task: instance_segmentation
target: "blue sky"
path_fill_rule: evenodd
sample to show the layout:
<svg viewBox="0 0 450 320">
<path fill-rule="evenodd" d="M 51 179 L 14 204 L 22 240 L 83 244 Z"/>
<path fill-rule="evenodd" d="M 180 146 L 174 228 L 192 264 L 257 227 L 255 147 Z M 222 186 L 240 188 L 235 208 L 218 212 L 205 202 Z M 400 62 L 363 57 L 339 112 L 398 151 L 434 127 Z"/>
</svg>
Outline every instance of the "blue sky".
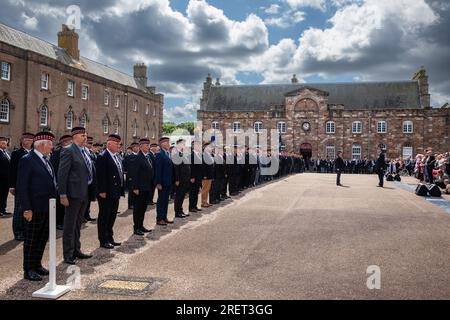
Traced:
<svg viewBox="0 0 450 320">
<path fill-rule="evenodd" d="M 213 0 L 43 0 L 38 2 L 31 0 L 3 0 L 0 21 L 25 32 L 51 42 L 56 43 L 56 34 L 67 19 L 66 8 L 74 4 L 80 7 L 83 15 L 81 28 L 77 31 L 80 35 L 80 50 L 82 55 L 131 74 L 134 62 L 148 63 L 150 85 L 156 86 L 158 92 L 165 94 L 165 120 L 179 122 L 195 120 L 203 83 L 208 73 L 220 78 L 221 85 L 233 84 L 288 83 L 294 73 L 301 82 L 336 82 L 409 80 L 420 66 L 425 66 L 429 75 L 432 104 L 437 107 L 450 101 L 450 41 L 448 33 L 450 26 L 450 2 L 445 0 Z"/>
</svg>

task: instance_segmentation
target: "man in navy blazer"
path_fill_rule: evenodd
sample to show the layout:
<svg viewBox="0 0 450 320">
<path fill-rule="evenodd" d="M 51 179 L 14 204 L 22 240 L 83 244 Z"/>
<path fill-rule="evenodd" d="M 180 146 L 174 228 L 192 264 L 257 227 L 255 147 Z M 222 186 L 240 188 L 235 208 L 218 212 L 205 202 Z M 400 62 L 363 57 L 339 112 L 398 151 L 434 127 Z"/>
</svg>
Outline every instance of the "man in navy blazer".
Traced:
<svg viewBox="0 0 450 320">
<path fill-rule="evenodd" d="M 49 161 L 49 156 L 53 146 L 54 135 L 48 132 L 37 133 L 34 139 L 34 150 L 19 160 L 16 188 L 16 193 L 26 221 L 25 239 L 24 246 L 24 278 L 31 281 L 41 281 L 43 276 L 48 275 L 48 270 L 44 268 L 41 263 L 46 244 L 48 240 L 49 230 L 49 199 L 57 197 L 56 173 Z"/>
<path fill-rule="evenodd" d="M 150 193 L 154 187 L 154 165 L 148 153 L 150 146 L 150 139 L 144 138 L 139 140 L 139 152 L 138 152 L 129 168 L 128 172 L 129 176 L 130 192 L 133 193 L 133 210 L 134 232 L 135 235 L 143 236 L 145 233 L 152 232 L 143 226 L 145 214 L 149 200 Z"/>
<path fill-rule="evenodd" d="M 98 156 L 96 163 L 97 183 L 97 190 L 99 207 L 98 224 L 98 236 L 101 248 L 112 249 L 116 246 L 120 246 L 121 242 L 115 242 L 113 235 L 113 229 L 117 215 L 120 197 L 124 196 L 124 170 L 121 159 L 118 153 L 120 149 L 121 137 L 112 133 L 108 138 L 107 143 L 106 150 Z"/>
<path fill-rule="evenodd" d="M 171 189 L 172 188 L 173 166 L 169 151 L 170 138 L 166 137 L 161 137 L 159 141 L 161 150 L 157 153 L 155 163 L 155 183 L 158 190 L 157 211 L 157 225 L 164 225 L 171 224 L 174 222 L 167 219 L 168 206 Z"/>
</svg>

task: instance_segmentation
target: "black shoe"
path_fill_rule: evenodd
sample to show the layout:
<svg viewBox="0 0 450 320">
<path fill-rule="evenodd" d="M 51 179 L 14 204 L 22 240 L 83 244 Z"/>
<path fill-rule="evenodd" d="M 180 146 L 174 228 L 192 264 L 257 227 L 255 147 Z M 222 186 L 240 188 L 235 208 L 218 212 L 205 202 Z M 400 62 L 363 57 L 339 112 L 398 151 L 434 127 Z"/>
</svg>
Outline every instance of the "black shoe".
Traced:
<svg viewBox="0 0 450 320">
<path fill-rule="evenodd" d="M 150 206 L 156 205 L 156 203 L 152 201 L 152 202 L 149 203 Z"/>
<path fill-rule="evenodd" d="M 40 267 L 35 270 L 37 274 L 39 274 L 41 276 L 45 276 L 49 275 L 49 271 L 45 268 L 41 266 L 42 267 Z"/>
<path fill-rule="evenodd" d="M 89 259 L 93 257 L 93 256 L 89 254 L 85 254 L 80 252 L 81 253 L 78 253 L 74 254 L 74 258 L 83 259 Z"/>
<path fill-rule="evenodd" d="M 140 236 L 144 236 L 146 234 L 141 230 L 136 230 L 135 232 L 134 230 L 134 235 Z"/>
<path fill-rule="evenodd" d="M 22 242 L 26 239 L 25 238 L 24 236 L 19 236 L 15 237 L 15 240 L 18 241 Z"/>
<path fill-rule="evenodd" d="M 85 218 L 82 218 L 81 223 L 84 224 L 88 222 Z"/>
<path fill-rule="evenodd" d="M 36 272 L 32 270 L 28 271 L 25 271 L 24 274 L 24 279 L 32 281 L 41 281 L 43 280 L 41 276 Z"/>
<path fill-rule="evenodd" d="M 196 211 L 201 212 L 202 210 L 203 209 L 195 208 Z"/>
<path fill-rule="evenodd" d="M 57 225 L 56 228 L 58 230 L 62 230 L 60 231 L 64 230 L 64 226 L 62 225 Z"/>
<path fill-rule="evenodd" d="M 151 229 L 147 229 L 144 227 L 143 227 L 139 230 L 145 233 L 149 233 L 153 231 Z"/>
<path fill-rule="evenodd" d="M 1 213 L 5 216 L 11 216 L 12 214 L 13 213 L 6 212 Z"/>
<path fill-rule="evenodd" d="M 85 219 L 90 222 L 96 222 L 94 221 L 98 220 L 93 218 L 89 217 Z"/>
<path fill-rule="evenodd" d="M 114 247 L 112 244 L 108 243 L 103 243 L 105 244 L 101 244 L 100 247 L 102 248 L 109 249 L 113 249 Z"/>
<path fill-rule="evenodd" d="M 121 246 L 122 244 L 123 243 L 112 241 L 109 243 L 112 244 L 114 246 Z"/>
<path fill-rule="evenodd" d="M 176 214 L 175 217 L 178 218 L 186 218 L 187 216 L 185 214 L 181 213 L 180 214 Z"/>
<path fill-rule="evenodd" d="M 196 209 L 189 209 L 189 212 L 192 213 L 196 213 L 199 211 Z"/>
<path fill-rule="evenodd" d="M 76 263 L 74 258 L 72 257 L 73 258 L 68 258 L 64 259 L 64 263 L 71 265 L 75 265 Z"/>
<path fill-rule="evenodd" d="M 4 213 L 0 212 L 0 217 L 4 217 L 6 215 Z"/>
</svg>

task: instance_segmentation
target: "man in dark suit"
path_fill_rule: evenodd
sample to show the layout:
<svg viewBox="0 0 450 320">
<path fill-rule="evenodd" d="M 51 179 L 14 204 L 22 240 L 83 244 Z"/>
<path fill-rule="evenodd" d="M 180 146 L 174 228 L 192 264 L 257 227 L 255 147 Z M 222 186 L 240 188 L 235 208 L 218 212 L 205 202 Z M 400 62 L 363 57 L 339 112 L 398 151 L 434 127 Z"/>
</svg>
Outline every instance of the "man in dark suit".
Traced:
<svg viewBox="0 0 450 320">
<path fill-rule="evenodd" d="M 375 164 L 376 171 L 378 175 L 379 179 L 379 182 L 378 187 L 383 187 L 384 183 L 384 179 L 385 171 L 387 167 L 385 157 L 385 152 L 384 148 L 380 146 L 378 149 L 379 149 L 379 156 Z"/>
<path fill-rule="evenodd" d="M 110 134 L 107 140 L 106 150 L 98 156 L 96 164 L 97 178 L 97 187 L 99 207 L 98 224 L 98 236 L 101 248 L 112 249 L 116 246 L 120 246 L 122 243 L 114 241 L 114 234 L 113 229 L 117 216 L 120 197 L 124 196 L 124 169 L 119 153 L 121 141 L 121 136 L 114 134 Z"/>
<path fill-rule="evenodd" d="M 130 146 L 130 148 L 129 148 L 131 152 L 126 154 L 123 161 L 124 172 L 126 176 L 126 188 L 128 192 L 128 209 L 133 209 L 134 205 L 134 198 L 133 200 L 134 195 L 132 191 L 131 184 L 131 179 L 130 181 L 131 176 L 130 172 L 133 165 L 133 162 L 136 158 L 139 152 L 139 143 L 133 142 Z"/>
<path fill-rule="evenodd" d="M 134 202 L 133 207 L 134 235 L 142 236 L 146 233 L 151 232 L 151 230 L 144 228 L 144 222 L 145 214 L 149 200 L 150 193 L 154 186 L 154 165 L 149 155 L 150 139 L 144 138 L 139 141 L 139 151 L 132 163 L 128 169 L 130 193 L 133 193 L 133 200 Z"/>
<path fill-rule="evenodd" d="M 9 190 L 9 186 L 10 164 L 11 158 L 6 149 L 7 148 L 8 140 L 6 137 L 0 137 L 0 217 L 7 215 L 12 215 L 6 212 L 7 200 Z"/>
<path fill-rule="evenodd" d="M 342 158 L 342 151 L 338 151 L 338 155 L 334 162 L 335 168 L 337 175 L 336 185 L 339 186 L 343 186 L 340 179 L 341 177 L 341 175 L 345 168 L 345 164 Z"/>
<path fill-rule="evenodd" d="M 25 156 L 19 161 L 16 193 L 26 221 L 23 268 L 24 268 L 24 278 L 31 281 L 41 281 L 42 277 L 49 274 L 48 270 L 43 267 L 41 263 L 43 254 L 48 240 L 49 230 L 49 199 L 56 198 L 57 196 L 56 174 L 48 159 L 52 149 L 54 136 L 50 133 L 46 132 L 39 132 L 34 139 L 34 150 Z"/>
<path fill-rule="evenodd" d="M 95 193 L 95 183 L 94 183 L 90 185 L 89 195 L 90 195 L 87 208 L 86 209 L 84 216 L 82 220 L 83 223 L 90 222 L 95 222 L 96 220 L 97 219 L 91 217 L 90 214 L 91 202 L 93 202 L 96 200 Z M 89 156 L 90 160 L 94 165 L 95 166 L 96 159 L 97 157 L 92 150 L 93 148 L 93 141 L 94 141 L 93 137 L 88 136 L 87 141 L 85 147 L 86 154 Z"/>
<path fill-rule="evenodd" d="M 191 145 L 191 163 L 190 167 L 191 171 L 191 177 L 190 182 L 191 180 L 189 195 L 189 213 L 195 213 L 203 210 L 198 208 L 198 199 L 200 190 L 202 185 L 203 173 L 202 157 L 201 146 L 200 142 L 194 140 Z"/>
<path fill-rule="evenodd" d="M 155 163 L 156 159 L 156 155 L 159 151 L 159 145 L 155 143 L 154 143 L 150 145 L 150 150 L 148 154 L 149 154 L 151 160 L 154 165 L 153 167 L 154 171 L 154 177 L 156 174 L 156 168 Z M 154 185 L 149 195 L 149 205 L 153 205 L 157 204 L 152 200 L 154 200 L 154 196 L 156 187 L 156 185 Z"/>
<path fill-rule="evenodd" d="M 175 213 L 175 217 L 180 218 L 185 218 L 190 215 L 183 212 L 183 204 L 186 194 L 188 194 L 190 190 L 190 186 L 193 181 L 195 181 L 191 176 L 191 167 L 190 162 L 189 155 L 185 153 L 185 139 L 179 139 L 176 143 L 177 149 L 178 152 L 174 155 L 173 163 L 174 161 L 174 169 L 175 189 L 176 189 L 174 205 Z"/>
<path fill-rule="evenodd" d="M 22 157 L 30 152 L 33 144 L 34 134 L 28 133 L 23 133 L 21 137 L 21 148 L 12 152 L 11 157 L 10 177 L 9 181 L 10 187 L 10 193 L 15 196 L 15 192 L 17 177 L 18 163 Z M 17 197 L 15 197 L 13 220 L 12 227 L 15 240 L 20 241 L 24 241 L 25 221 L 23 217 L 23 212 L 20 207 Z"/>
<path fill-rule="evenodd" d="M 159 141 L 161 150 L 156 156 L 155 164 L 156 168 L 155 183 L 158 190 L 157 211 L 157 225 L 164 225 L 171 224 L 174 222 L 167 219 L 168 207 L 170 194 L 172 186 L 173 172 L 173 165 L 169 151 L 170 137 L 161 137 Z"/>
<path fill-rule="evenodd" d="M 61 152 L 62 149 L 67 147 L 71 145 L 72 141 L 72 135 L 62 135 L 59 140 L 59 144 L 52 152 L 50 159 L 50 161 L 56 173 L 58 172 Z M 64 214 L 65 208 L 61 203 L 58 195 L 56 206 L 56 228 L 59 230 L 63 230 L 64 218 Z"/>
<path fill-rule="evenodd" d="M 60 197 L 60 202 L 65 208 L 63 240 L 63 248 L 64 262 L 71 265 L 75 264 L 75 259 L 87 259 L 92 257 L 92 255 L 81 253 L 80 233 L 82 220 L 91 197 L 89 191 L 93 189 L 92 186 L 95 182 L 95 167 L 85 149 L 87 138 L 86 130 L 82 127 L 76 127 L 72 129 L 72 136 L 73 142 L 69 147 L 62 149 L 60 159 L 58 174 L 58 186 Z"/>
</svg>

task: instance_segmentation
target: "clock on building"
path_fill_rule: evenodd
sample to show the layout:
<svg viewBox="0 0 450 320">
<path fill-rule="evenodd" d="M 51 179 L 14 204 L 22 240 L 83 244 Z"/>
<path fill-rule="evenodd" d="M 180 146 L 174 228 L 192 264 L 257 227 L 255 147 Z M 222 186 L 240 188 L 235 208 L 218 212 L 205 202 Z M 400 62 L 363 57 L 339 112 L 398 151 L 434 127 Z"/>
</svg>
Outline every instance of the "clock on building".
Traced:
<svg viewBox="0 0 450 320">
<path fill-rule="evenodd" d="M 302 125 L 303 130 L 305 131 L 309 131 L 311 127 L 309 122 L 304 122 Z"/>
</svg>

